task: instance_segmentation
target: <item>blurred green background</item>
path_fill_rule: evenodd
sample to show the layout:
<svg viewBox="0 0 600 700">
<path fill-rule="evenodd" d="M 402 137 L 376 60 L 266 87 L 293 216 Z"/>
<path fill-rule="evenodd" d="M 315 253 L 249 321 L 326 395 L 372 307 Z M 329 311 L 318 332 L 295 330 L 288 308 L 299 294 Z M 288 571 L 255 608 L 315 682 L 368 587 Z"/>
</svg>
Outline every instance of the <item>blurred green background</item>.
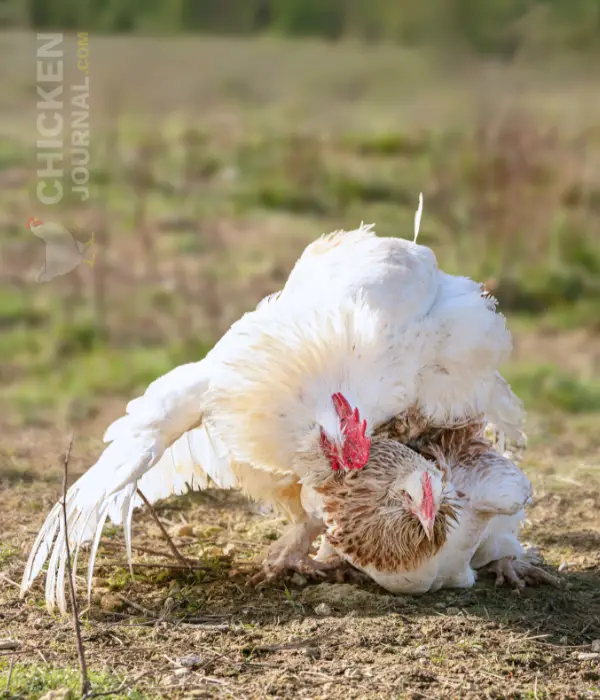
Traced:
<svg viewBox="0 0 600 700">
<path fill-rule="evenodd" d="M 346 0 L 112 0 L 5 0 L 1 7 L 0 93 L 0 398 L 11 421 L 83 420 L 95 413 L 101 396 L 130 395 L 177 363 L 200 358 L 228 325 L 265 295 L 281 287 L 302 247 L 323 232 L 374 222 L 379 235 L 411 237 L 419 191 L 425 194 L 420 241 L 433 247 L 443 268 L 483 280 L 497 296 L 515 334 L 515 358 L 505 371 L 530 408 L 539 413 L 600 411 L 600 94 L 598 88 L 600 1 L 460 0 L 410 2 Z M 90 199 L 83 203 L 68 192 L 60 204 L 43 206 L 36 197 L 38 158 L 36 32 L 66 31 L 62 45 L 65 74 L 63 152 L 66 183 L 69 177 L 72 111 L 69 88 L 83 79 L 76 66 L 77 31 L 89 33 Z M 41 285 L 34 279 L 44 261 L 44 244 L 25 227 L 30 215 L 59 223 L 83 242 L 95 233 L 95 262 Z"/>
<path fill-rule="evenodd" d="M 372 41 L 389 40 L 408 45 L 419 45 L 425 42 L 440 41 L 456 43 L 482 53 L 513 55 L 523 43 L 543 43 L 550 50 L 595 46 L 600 35 L 600 5 L 597 0 L 425 0 L 418 2 L 386 0 L 206 0 L 56 0 L 32 0 L 27 4 L 20 0 L 8 0 L 6 12 L 15 24 L 25 23 L 38 29 L 56 28 L 106 32 L 196 32 L 249 35 L 268 32 L 291 36 L 309 36 L 333 39 L 354 38 Z"/>
</svg>

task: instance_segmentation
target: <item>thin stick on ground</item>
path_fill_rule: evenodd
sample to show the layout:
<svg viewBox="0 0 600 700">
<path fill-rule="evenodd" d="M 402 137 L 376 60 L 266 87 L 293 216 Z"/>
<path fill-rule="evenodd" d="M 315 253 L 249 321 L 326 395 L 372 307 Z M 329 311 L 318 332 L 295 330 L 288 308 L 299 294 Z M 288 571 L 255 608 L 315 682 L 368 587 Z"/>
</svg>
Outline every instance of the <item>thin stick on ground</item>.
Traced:
<svg viewBox="0 0 600 700">
<path fill-rule="evenodd" d="M 161 617 L 153 611 L 135 602 L 131 601 L 121 594 L 117 593 L 116 595 L 122 602 L 141 613 L 148 617 L 155 619 L 159 619 Z"/>
<path fill-rule="evenodd" d="M 159 563 L 155 562 L 135 562 L 131 565 L 135 569 L 153 568 L 166 570 L 181 571 L 204 571 L 209 572 L 215 570 L 215 567 L 208 564 L 198 564 L 189 562 L 185 564 L 178 564 L 163 562 Z M 96 568 L 128 568 L 128 561 L 106 561 L 98 563 Z M 224 562 L 228 563 L 229 560 L 225 559 Z"/>
<path fill-rule="evenodd" d="M 293 642 L 275 645 L 256 646 L 251 650 L 254 652 L 272 652 L 286 650 L 296 649 L 308 646 L 314 646 L 318 643 L 340 632 L 344 627 L 344 625 L 339 625 L 331 630 L 327 631 L 322 634 L 304 639 L 297 640 Z"/>
<path fill-rule="evenodd" d="M 11 682 L 14 669 L 15 660 L 14 657 L 11 660 L 10 666 L 7 678 L 5 689 L 4 693 L 8 696 L 9 695 Z"/>
<path fill-rule="evenodd" d="M 164 558 L 172 559 L 173 555 L 169 552 L 169 553 L 159 551 L 151 548 L 136 545 L 132 545 L 132 550 L 134 551 Z M 122 550 L 122 545 L 118 542 L 104 542 L 102 545 L 103 548 L 107 549 Z M 202 541 L 205 543 L 208 541 L 204 540 Z"/>
<path fill-rule="evenodd" d="M 90 684 L 87 671 L 87 667 L 81 633 L 80 623 L 78 613 L 78 609 L 71 565 L 71 557 L 68 533 L 68 525 L 66 501 L 67 495 L 68 468 L 73 442 L 73 436 L 71 436 L 64 461 L 63 495 L 61 503 L 62 509 L 65 541 L 67 574 L 72 607 L 73 620 L 80 668 L 81 682 L 81 692 L 82 696 L 86 696 L 90 689 Z"/>
<path fill-rule="evenodd" d="M 148 509 L 152 517 L 159 528 L 171 551 L 178 561 L 183 565 L 189 568 L 190 564 L 189 560 L 184 557 L 178 549 L 159 518 L 156 512 L 151 504 L 138 487 L 137 492 L 140 497 Z"/>
</svg>

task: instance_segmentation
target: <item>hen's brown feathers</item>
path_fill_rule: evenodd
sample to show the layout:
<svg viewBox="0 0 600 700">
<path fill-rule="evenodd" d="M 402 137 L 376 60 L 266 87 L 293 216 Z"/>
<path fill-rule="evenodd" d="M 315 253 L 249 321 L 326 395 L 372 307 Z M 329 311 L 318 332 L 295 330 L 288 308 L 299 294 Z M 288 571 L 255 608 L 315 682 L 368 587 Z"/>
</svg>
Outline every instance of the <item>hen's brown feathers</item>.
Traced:
<svg viewBox="0 0 600 700">
<path fill-rule="evenodd" d="M 382 572 L 412 571 L 425 560 L 437 554 L 446 542 L 448 530 L 457 519 L 457 508 L 448 500 L 442 499 L 435 522 L 432 537 L 428 539 L 419 520 L 407 510 L 402 494 L 394 492 L 393 486 L 402 467 L 403 456 L 398 443 L 386 440 L 373 441 L 371 457 L 368 464 L 361 470 L 334 474 L 322 485 L 315 489 L 323 498 L 327 536 L 330 543 L 337 551 L 348 556 L 354 564 L 364 567 L 371 565 Z"/>
<path fill-rule="evenodd" d="M 329 541 L 338 551 L 347 555 L 356 564 L 362 567 L 371 565 L 381 572 L 414 570 L 425 560 L 436 555 L 446 543 L 448 531 L 458 519 L 458 506 L 446 499 L 442 500 L 436 518 L 431 541 L 426 537 L 421 524 L 406 508 L 401 498 L 395 497 L 391 488 L 401 468 L 402 457 L 392 445 L 398 443 L 441 465 L 476 465 L 482 456 L 490 451 L 491 444 L 484 434 L 485 421 L 480 415 L 450 427 L 440 427 L 431 424 L 416 407 L 411 407 L 407 412 L 379 426 L 373 433 L 372 456 L 366 467 L 359 471 L 334 475 L 316 490 L 322 495 Z"/>
</svg>

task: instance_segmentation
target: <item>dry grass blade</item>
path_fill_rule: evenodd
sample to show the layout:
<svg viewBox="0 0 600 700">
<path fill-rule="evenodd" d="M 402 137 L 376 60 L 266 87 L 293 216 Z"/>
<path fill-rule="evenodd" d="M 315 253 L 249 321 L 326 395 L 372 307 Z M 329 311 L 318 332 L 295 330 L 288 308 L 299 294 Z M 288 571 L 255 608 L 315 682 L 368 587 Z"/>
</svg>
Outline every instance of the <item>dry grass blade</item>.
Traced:
<svg viewBox="0 0 600 700">
<path fill-rule="evenodd" d="M 14 581 L 5 574 L 1 573 L 0 576 L 3 579 L 8 583 L 13 586 L 19 589 L 20 589 L 20 584 Z"/>
<path fill-rule="evenodd" d="M 159 619 L 159 615 L 147 608 L 141 605 L 130 600 L 121 594 L 117 592 L 116 597 L 118 598 L 124 603 L 130 607 L 147 616 L 154 619 Z"/>
</svg>

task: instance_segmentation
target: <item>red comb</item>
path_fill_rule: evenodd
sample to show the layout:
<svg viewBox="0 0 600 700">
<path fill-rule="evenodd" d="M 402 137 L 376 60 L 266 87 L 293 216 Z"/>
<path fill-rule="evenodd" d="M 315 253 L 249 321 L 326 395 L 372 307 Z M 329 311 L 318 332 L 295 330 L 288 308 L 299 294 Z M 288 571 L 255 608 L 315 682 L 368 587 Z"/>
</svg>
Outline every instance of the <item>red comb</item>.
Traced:
<svg viewBox="0 0 600 700">
<path fill-rule="evenodd" d="M 357 407 L 353 410 L 346 398 L 339 392 L 332 395 L 332 400 L 337 414 L 340 420 L 340 425 L 342 432 L 346 438 L 342 452 L 342 456 L 349 468 L 361 468 L 367 463 L 370 452 L 371 440 L 366 436 L 367 424 L 366 420 L 361 421 L 359 412 Z"/>
<path fill-rule="evenodd" d="M 340 421 L 348 419 L 352 414 L 352 409 L 348 401 L 340 392 L 332 394 L 332 400 L 338 416 L 340 419 Z"/>
</svg>

